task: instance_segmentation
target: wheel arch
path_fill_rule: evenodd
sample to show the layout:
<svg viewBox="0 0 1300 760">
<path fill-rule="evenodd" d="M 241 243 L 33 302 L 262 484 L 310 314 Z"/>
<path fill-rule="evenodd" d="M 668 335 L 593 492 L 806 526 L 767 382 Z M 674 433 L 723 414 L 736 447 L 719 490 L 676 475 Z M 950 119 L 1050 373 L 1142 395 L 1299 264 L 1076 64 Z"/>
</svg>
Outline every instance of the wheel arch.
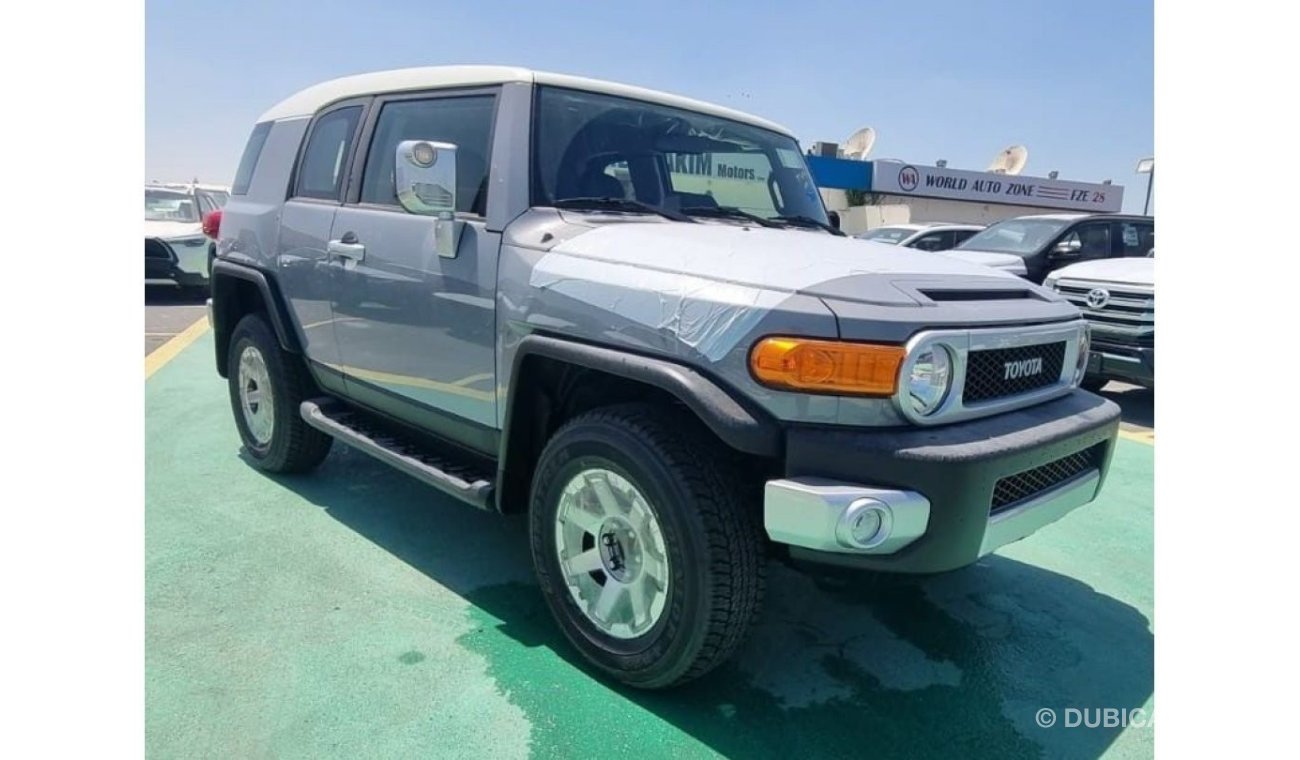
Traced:
<svg viewBox="0 0 1300 760">
<path fill-rule="evenodd" d="M 217 370 L 220 376 L 228 377 L 228 351 L 231 336 L 240 319 L 247 314 L 259 312 L 266 316 L 282 349 L 293 354 L 301 354 L 301 345 L 293 329 L 287 308 L 273 277 L 258 268 L 218 258 L 213 264 L 211 277 L 212 325 L 214 333 Z"/>
<path fill-rule="evenodd" d="M 536 460 L 551 434 L 567 419 L 593 408 L 630 401 L 653 401 L 681 404 L 723 444 L 742 455 L 773 459 L 781 457 L 784 437 L 775 418 L 728 391 L 711 378 L 690 367 L 669 360 L 538 334 L 524 337 L 514 356 L 498 465 L 496 505 L 501 512 L 525 512 Z"/>
</svg>

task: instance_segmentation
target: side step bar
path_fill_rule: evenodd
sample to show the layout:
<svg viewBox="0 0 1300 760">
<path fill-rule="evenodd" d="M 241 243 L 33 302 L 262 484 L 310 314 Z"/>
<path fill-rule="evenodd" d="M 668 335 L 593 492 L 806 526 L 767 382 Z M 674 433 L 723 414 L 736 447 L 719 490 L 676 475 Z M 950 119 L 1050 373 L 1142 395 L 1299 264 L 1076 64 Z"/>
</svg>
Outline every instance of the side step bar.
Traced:
<svg viewBox="0 0 1300 760">
<path fill-rule="evenodd" d="M 357 449 L 445 493 L 482 509 L 492 509 L 493 483 L 470 469 L 438 456 L 392 432 L 380 429 L 329 397 L 302 401 L 299 413 L 308 424 Z"/>
</svg>

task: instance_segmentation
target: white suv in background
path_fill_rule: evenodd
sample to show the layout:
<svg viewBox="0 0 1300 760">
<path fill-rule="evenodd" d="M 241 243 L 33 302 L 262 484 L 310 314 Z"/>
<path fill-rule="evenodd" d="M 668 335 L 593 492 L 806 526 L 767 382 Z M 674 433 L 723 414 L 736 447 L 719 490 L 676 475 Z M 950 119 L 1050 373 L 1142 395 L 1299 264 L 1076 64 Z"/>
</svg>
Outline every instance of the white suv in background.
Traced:
<svg viewBox="0 0 1300 760">
<path fill-rule="evenodd" d="M 872 229 L 854 236 L 859 239 L 914 248 L 927 251 L 943 251 L 953 248 L 983 229 L 984 225 L 931 222 L 888 225 Z"/>
<path fill-rule="evenodd" d="M 176 285 L 184 288 L 207 289 L 211 265 L 215 253 L 215 243 L 204 230 L 203 220 L 214 212 L 219 212 L 229 198 L 229 188 L 211 185 L 154 183 L 145 185 L 145 285 L 163 284 Z"/>
</svg>

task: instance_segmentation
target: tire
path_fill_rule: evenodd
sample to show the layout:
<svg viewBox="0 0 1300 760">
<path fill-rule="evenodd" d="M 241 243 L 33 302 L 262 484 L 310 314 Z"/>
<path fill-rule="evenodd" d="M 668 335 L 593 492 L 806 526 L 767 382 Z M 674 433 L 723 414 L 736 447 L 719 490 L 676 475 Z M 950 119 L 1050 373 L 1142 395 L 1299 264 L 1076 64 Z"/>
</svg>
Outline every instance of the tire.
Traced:
<svg viewBox="0 0 1300 760">
<path fill-rule="evenodd" d="M 599 409 L 572 419 L 554 434 L 539 457 L 530 500 L 529 529 L 534 566 L 545 600 L 564 634 L 589 662 L 625 684 L 648 689 L 675 686 L 703 675 L 730 657 L 744 640 L 759 612 L 765 579 L 764 544 L 756 504 L 743 503 L 740 477 L 729 461 L 716 453 L 720 445 L 691 417 L 676 410 L 644 404 L 628 404 Z M 621 568 L 605 559 L 617 530 L 605 527 L 620 518 L 584 513 L 581 503 L 603 509 L 586 489 L 602 480 L 612 487 L 604 492 L 632 517 L 645 511 L 653 516 L 654 530 L 641 523 L 619 544 L 618 555 L 625 560 L 623 594 L 615 604 L 623 623 L 602 622 L 586 610 L 596 607 Z M 564 573 L 560 556 L 570 549 L 570 567 L 582 561 L 575 553 L 588 543 L 602 554 L 599 570 Z M 606 521 L 594 533 L 573 525 L 592 519 Z M 638 612 L 633 595 L 638 583 L 647 590 Z M 578 549 L 562 537 L 580 534 L 584 543 Z M 583 585 L 597 597 L 594 604 L 582 602 Z M 656 574 L 668 579 L 665 589 L 650 576 Z M 642 499 L 629 498 L 627 485 Z"/>
<path fill-rule="evenodd" d="M 249 314 L 242 318 L 232 333 L 228 361 L 228 384 L 233 413 L 245 450 L 255 466 L 264 471 L 280 473 L 296 473 L 309 471 L 317 466 L 329 452 L 333 438 L 305 423 L 299 412 L 301 401 L 310 396 L 314 385 L 302 363 L 282 350 L 273 332 L 261 314 Z M 245 393 L 253 390 L 259 391 L 248 412 L 244 409 Z M 264 403 L 268 386 L 271 404 Z M 269 427 L 263 424 L 268 414 L 270 422 Z M 241 363 L 246 359 L 250 362 L 247 368 Z"/>
<path fill-rule="evenodd" d="M 1108 383 L 1109 379 L 1103 376 L 1085 376 L 1080 385 L 1080 387 L 1090 392 L 1097 393 L 1101 391 Z"/>
</svg>

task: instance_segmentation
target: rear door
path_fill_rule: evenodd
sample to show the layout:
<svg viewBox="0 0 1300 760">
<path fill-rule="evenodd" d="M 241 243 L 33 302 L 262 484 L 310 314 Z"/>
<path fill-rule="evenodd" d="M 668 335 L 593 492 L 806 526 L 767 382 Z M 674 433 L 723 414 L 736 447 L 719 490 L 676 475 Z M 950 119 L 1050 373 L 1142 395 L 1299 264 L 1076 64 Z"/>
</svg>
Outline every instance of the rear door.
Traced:
<svg viewBox="0 0 1300 760">
<path fill-rule="evenodd" d="M 335 216 L 342 202 L 348 166 L 354 153 L 366 106 L 366 100 L 354 100 L 335 105 L 317 114 L 309 128 L 297 160 L 297 166 L 280 220 L 277 247 L 277 281 L 300 327 L 306 354 L 315 364 L 322 383 L 334 390 L 342 389 L 340 356 L 334 325 L 334 310 L 331 304 L 335 283 L 326 248 Z"/>
<path fill-rule="evenodd" d="M 333 219 L 331 239 L 358 253 L 331 261 L 340 281 L 334 321 L 349 397 L 468 447 L 496 453 L 495 345 L 495 282 L 500 233 L 485 229 L 490 155 L 499 88 L 377 97 L 363 133 L 364 154 L 357 158 L 348 199 Z M 434 247 L 435 218 L 408 213 L 397 202 L 394 180 L 396 146 L 403 140 L 429 140 L 457 145 L 456 218 L 462 225 L 455 257 L 440 257 Z"/>
</svg>

